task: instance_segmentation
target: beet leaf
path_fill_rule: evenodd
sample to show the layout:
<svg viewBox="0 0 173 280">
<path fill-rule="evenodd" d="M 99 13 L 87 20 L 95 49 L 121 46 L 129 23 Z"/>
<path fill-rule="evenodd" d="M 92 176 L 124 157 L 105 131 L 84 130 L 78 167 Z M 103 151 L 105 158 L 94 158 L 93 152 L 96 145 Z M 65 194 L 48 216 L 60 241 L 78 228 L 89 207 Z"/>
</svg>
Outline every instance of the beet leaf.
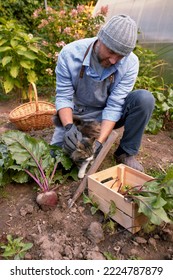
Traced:
<svg viewBox="0 0 173 280">
<path fill-rule="evenodd" d="M 11 177 L 14 181 L 21 182 L 26 182 L 30 176 L 37 184 L 42 191 L 47 192 L 50 188 L 51 184 L 55 182 L 54 179 L 56 172 L 58 164 L 59 162 L 67 170 L 71 168 L 72 164 L 71 160 L 63 153 L 62 149 L 58 148 L 54 157 L 51 156 L 51 146 L 45 141 L 43 139 L 39 140 L 30 136 L 30 135 L 20 131 L 15 130 L 11 130 L 6 132 L 1 135 L 1 142 L 3 146 L 0 150 L 0 185 L 3 180 L 1 180 L 1 176 L 3 178 L 6 171 L 11 172 Z M 22 175 L 25 173 L 25 176 Z"/>
</svg>

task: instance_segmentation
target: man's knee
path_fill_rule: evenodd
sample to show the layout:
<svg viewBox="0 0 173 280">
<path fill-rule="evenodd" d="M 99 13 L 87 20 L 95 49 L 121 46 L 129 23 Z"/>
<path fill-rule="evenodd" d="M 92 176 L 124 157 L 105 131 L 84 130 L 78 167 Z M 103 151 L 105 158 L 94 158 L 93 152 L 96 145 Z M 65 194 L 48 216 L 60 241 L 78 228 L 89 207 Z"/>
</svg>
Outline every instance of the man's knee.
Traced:
<svg viewBox="0 0 173 280">
<path fill-rule="evenodd" d="M 154 108 L 155 103 L 155 99 L 153 95 L 150 91 L 142 89 L 138 90 L 136 90 L 131 93 L 132 95 L 133 93 L 133 98 L 135 99 L 135 103 L 138 105 L 144 107 L 142 108 L 147 108 L 153 110 Z"/>
</svg>

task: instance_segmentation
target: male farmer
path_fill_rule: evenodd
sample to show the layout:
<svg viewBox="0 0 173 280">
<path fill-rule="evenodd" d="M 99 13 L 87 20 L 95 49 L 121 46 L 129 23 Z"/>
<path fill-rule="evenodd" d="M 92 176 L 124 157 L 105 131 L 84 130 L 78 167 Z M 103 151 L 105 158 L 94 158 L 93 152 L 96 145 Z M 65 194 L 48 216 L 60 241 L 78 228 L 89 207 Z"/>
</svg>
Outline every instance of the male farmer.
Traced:
<svg viewBox="0 0 173 280">
<path fill-rule="evenodd" d="M 65 46 L 60 53 L 56 69 L 56 107 L 58 116 L 61 124 L 55 128 L 51 143 L 59 146 L 63 145 L 66 150 L 74 151 L 78 139 L 81 142 L 82 136 L 73 122 L 73 114 L 84 120 L 91 121 L 96 120 L 101 122 L 101 131 L 99 136 L 95 143 L 94 150 L 96 154 L 100 151 L 102 145 L 110 134 L 112 130 L 124 126 L 124 132 L 114 156 L 117 163 L 123 163 L 140 171 L 144 170 L 142 165 L 136 160 L 135 156 L 138 152 L 145 127 L 151 116 L 154 106 L 154 97 L 149 91 L 141 89 L 132 91 L 138 74 L 139 66 L 139 62 L 137 57 L 133 52 L 136 44 L 137 36 L 137 27 L 135 21 L 127 15 L 117 15 L 113 17 L 101 28 L 96 37 L 83 39 L 73 42 Z"/>
</svg>

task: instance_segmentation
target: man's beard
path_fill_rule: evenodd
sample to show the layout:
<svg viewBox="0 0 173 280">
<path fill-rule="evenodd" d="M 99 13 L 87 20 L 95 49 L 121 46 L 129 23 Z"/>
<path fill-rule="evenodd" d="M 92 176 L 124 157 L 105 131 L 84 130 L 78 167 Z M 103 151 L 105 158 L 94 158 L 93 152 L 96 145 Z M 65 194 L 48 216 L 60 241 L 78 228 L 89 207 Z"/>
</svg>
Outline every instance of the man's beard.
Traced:
<svg viewBox="0 0 173 280">
<path fill-rule="evenodd" d="M 97 58 L 99 62 L 102 67 L 107 68 L 111 66 L 112 65 L 108 59 L 102 59 L 98 56 L 100 55 L 97 55 Z"/>
<path fill-rule="evenodd" d="M 102 59 L 99 54 L 99 48 L 100 46 L 98 42 L 95 44 L 94 51 L 98 61 L 102 67 L 107 68 L 111 66 L 112 65 L 108 59 Z"/>
</svg>

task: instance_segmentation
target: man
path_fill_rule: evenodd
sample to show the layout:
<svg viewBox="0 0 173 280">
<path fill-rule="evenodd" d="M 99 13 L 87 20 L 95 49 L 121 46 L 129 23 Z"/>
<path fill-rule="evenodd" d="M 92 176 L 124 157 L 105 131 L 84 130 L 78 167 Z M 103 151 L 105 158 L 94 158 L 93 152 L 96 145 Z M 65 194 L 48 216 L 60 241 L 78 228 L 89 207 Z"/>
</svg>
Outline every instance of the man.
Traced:
<svg viewBox="0 0 173 280">
<path fill-rule="evenodd" d="M 114 155 L 117 163 L 123 163 L 138 170 L 143 171 L 143 167 L 134 157 L 138 152 L 145 127 L 151 116 L 154 106 L 154 98 L 150 92 L 145 90 L 132 90 L 136 80 L 139 68 L 139 64 L 137 56 L 132 52 L 135 47 L 137 38 L 137 26 L 133 19 L 126 15 L 118 15 L 113 17 L 101 28 L 96 37 L 79 40 L 66 45 L 62 50 L 58 58 L 58 62 L 56 68 L 56 107 L 60 123 L 55 129 L 51 144 L 55 144 L 59 146 L 63 145 L 66 150 L 74 151 L 77 140 L 81 141 L 82 136 L 73 123 L 73 114 L 84 120 L 91 121 L 96 120 L 101 122 L 101 130 L 100 135 L 95 142 L 94 150 L 96 155 L 101 150 L 102 145 L 110 134 L 112 130 L 124 126 L 124 132 L 119 145 Z"/>
</svg>

